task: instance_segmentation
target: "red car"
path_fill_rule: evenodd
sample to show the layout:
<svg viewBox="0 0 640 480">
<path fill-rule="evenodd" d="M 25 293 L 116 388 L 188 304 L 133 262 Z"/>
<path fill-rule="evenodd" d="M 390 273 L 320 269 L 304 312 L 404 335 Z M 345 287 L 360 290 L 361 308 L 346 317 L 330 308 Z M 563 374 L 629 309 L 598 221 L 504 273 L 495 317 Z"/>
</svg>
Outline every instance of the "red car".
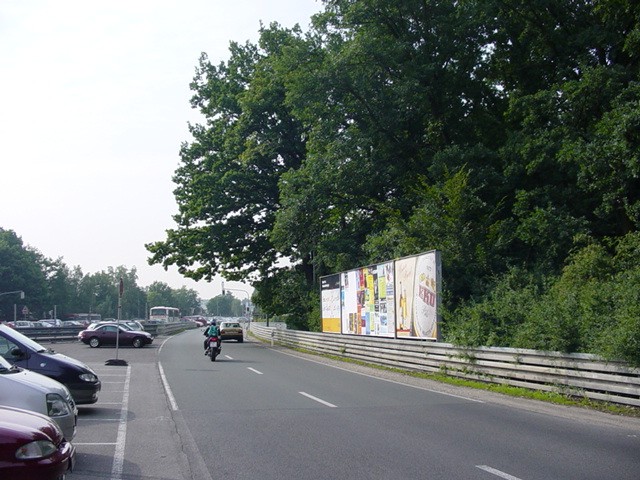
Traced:
<svg viewBox="0 0 640 480">
<path fill-rule="evenodd" d="M 34 412 L 8 407 L 0 407 L 0 479 L 5 480 L 63 480 L 75 461 L 75 447 L 64 439 L 61 431 L 57 424 L 45 416 Z"/>
<path fill-rule="evenodd" d="M 132 346 L 136 348 L 140 348 L 153 342 L 153 336 L 145 331 L 130 330 L 121 325 L 108 323 L 100 324 L 92 329 L 87 329 L 79 332 L 78 337 L 79 341 L 88 345 L 94 349 L 103 345 L 116 345 L 116 341 L 119 346 L 128 345 Z"/>
</svg>

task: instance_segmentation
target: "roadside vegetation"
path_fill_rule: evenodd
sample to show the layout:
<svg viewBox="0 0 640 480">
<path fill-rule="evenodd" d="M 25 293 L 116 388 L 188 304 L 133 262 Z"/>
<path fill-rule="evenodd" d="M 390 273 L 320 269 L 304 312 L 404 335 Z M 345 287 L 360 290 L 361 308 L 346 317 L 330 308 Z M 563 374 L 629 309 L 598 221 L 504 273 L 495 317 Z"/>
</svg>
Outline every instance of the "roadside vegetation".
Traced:
<svg viewBox="0 0 640 480">
<path fill-rule="evenodd" d="M 183 145 L 174 179 L 179 212 L 165 238 L 147 245 L 153 263 L 178 266 L 188 277 L 207 279 L 219 274 L 231 280 L 250 280 L 255 288 L 254 300 L 268 316 L 287 315 L 291 328 L 320 329 L 318 284 L 320 276 L 435 249 L 443 252 L 443 339 L 465 345 L 507 346 L 594 353 L 640 365 L 640 274 L 638 261 L 640 212 L 640 5 L 629 0 L 471 1 L 326 0 L 308 32 L 275 24 L 261 26 L 257 43 L 230 43 L 228 60 L 211 60 L 203 52 L 192 83 L 192 104 L 206 120 L 191 127 L 192 140 Z"/>
</svg>

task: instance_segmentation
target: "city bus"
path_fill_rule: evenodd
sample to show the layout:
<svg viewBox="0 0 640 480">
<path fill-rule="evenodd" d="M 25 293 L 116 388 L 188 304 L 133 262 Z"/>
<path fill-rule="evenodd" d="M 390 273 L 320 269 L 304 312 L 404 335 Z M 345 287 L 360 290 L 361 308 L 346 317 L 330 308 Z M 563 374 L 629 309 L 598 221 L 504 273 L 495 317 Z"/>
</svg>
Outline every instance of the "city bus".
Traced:
<svg viewBox="0 0 640 480">
<path fill-rule="evenodd" d="M 158 306 L 150 308 L 149 319 L 151 321 L 157 321 L 165 323 L 170 322 L 175 322 L 180 321 L 180 309 L 173 307 Z"/>
</svg>

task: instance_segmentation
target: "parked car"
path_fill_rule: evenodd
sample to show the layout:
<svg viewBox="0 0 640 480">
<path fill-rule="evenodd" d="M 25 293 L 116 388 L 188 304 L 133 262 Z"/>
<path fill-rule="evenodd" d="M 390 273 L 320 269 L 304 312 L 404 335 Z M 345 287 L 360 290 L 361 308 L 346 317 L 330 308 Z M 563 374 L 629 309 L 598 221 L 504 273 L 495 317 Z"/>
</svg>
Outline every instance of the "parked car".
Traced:
<svg viewBox="0 0 640 480">
<path fill-rule="evenodd" d="M 71 470 L 75 461 L 75 448 L 71 442 L 66 439 L 57 424 L 44 415 L 25 410 L 8 407 L 0 407 L 0 472 L 2 480 L 23 480 L 27 479 L 50 480 L 59 480 L 64 478 L 67 471 Z"/>
<path fill-rule="evenodd" d="M 75 359 L 55 352 L 51 349 L 46 348 L 23 334 L 0 323 L 0 356 L 12 364 L 31 370 L 51 378 L 65 385 L 71 393 L 76 404 L 91 404 L 97 402 L 98 394 L 101 389 L 101 383 L 95 372 L 85 364 Z"/>
<path fill-rule="evenodd" d="M 12 326 L 15 328 L 33 328 L 33 322 L 25 320 L 19 320 L 14 322 Z"/>
<path fill-rule="evenodd" d="M 221 338 L 223 340 L 234 339 L 241 343 L 242 343 L 244 338 L 243 329 L 239 322 L 221 322 L 219 326 Z"/>
<path fill-rule="evenodd" d="M 60 327 L 64 326 L 62 320 L 58 319 L 42 319 L 37 322 L 38 323 L 42 325 L 46 325 L 45 324 L 51 327 Z"/>
<path fill-rule="evenodd" d="M 50 417 L 60 428 L 66 440 L 70 441 L 75 437 L 78 410 L 68 389 L 60 383 L 50 378 L 32 371 L 12 365 L 0 356 L 0 405 L 29 410 Z"/>
<path fill-rule="evenodd" d="M 145 331 L 145 329 L 143 325 L 138 321 L 134 320 L 125 320 L 127 321 L 122 322 L 124 321 L 119 322 L 122 324 L 123 323 L 132 328 L 132 330 L 141 331 Z"/>
<path fill-rule="evenodd" d="M 93 348 L 99 347 L 103 345 L 116 345 L 116 340 L 119 346 L 131 345 L 136 348 L 140 348 L 144 346 L 152 343 L 153 339 L 152 335 L 147 332 L 141 331 L 129 330 L 125 327 L 121 325 L 111 324 L 103 324 L 97 326 L 93 329 L 87 329 L 79 332 L 78 337 L 79 341 Z"/>
<path fill-rule="evenodd" d="M 128 330 L 143 331 L 145 330 L 143 326 L 139 322 L 131 320 L 125 320 L 115 321 L 110 320 L 106 321 L 93 322 L 86 328 L 92 330 L 101 325 L 109 325 L 107 324 L 115 325 L 119 325 Z"/>
<path fill-rule="evenodd" d="M 52 328 L 54 325 L 48 322 L 40 320 L 32 322 L 34 328 Z"/>
</svg>

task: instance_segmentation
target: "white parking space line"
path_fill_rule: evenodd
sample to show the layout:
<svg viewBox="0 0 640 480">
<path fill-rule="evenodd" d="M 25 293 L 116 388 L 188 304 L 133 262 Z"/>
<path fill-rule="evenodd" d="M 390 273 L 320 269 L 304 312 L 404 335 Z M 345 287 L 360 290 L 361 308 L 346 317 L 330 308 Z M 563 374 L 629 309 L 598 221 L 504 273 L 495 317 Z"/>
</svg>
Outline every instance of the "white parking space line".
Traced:
<svg viewBox="0 0 640 480">
<path fill-rule="evenodd" d="M 311 399 L 324 405 L 333 408 L 337 408 L 337 406 L 333 404 L 323 400 L 311 395 L 304 392 L 299 392 L 299 394 Z"/>
<path fill-rule="evenodd" d="M 78 421 L 87 422 L 94 422 L 113 421 L 118 421 L 118 422 L 122 419 L 118 418 L 78 418 Z M 120 403 L 117 404 L 120 405 Z"/>
<path fill-rule="evenodd" d="M 262 375 L 263 373 L 253 368 L 249 367 L 247 367 L 247 369 L 257 374 Z"/>
<path fill-rule="evenodd" d="M 121 480 L 123 471 L 125 446 L 126 442 L 127 418 L 131 367 L 127 366 L 126 377 L 120 414 L 120 422 L 118 428 L 115 451 L 111 475 L 111 480 Z"/>
<path fill-rule="evenodd" d="M 506 480 L 522 480 L 519 478 L 511 475 L 491 467 L 486 465 L 477 465 L 476 467 L 487 472 L 497 476 Z"/>
<path fill-rule="evenodd" d="M 105 442 L 87 443 L 88 442 L 81 443 L 77 442 L 73 442 L 73 445 L 78 446 L 113 446 L 117 444 L 115 442 L 107 443 L 109 442 Z"/>
</svg>

